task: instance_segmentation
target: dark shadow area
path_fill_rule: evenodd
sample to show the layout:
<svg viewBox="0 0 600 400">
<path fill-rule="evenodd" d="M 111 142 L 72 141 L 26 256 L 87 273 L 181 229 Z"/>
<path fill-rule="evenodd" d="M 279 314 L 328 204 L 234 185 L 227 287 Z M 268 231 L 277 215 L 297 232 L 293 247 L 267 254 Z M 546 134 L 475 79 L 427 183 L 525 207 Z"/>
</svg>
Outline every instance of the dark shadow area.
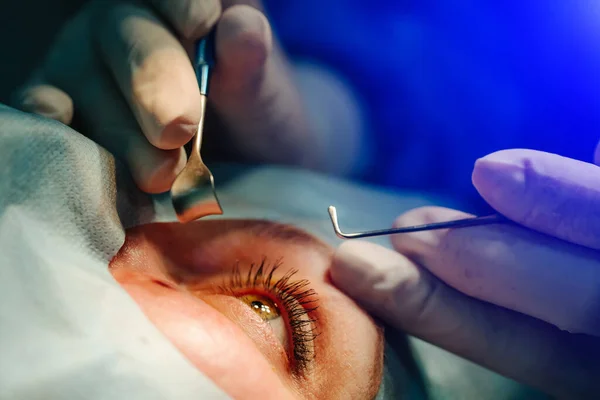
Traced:
<svg viewBox="0 0 600 400">
<path fill-rule="evenodd" d="M 0 65 L 0 103 L 9 104 L 11 93 L 28 79 L 42 60 L 60 28 L 87 0 L 53 0 L 49 1 L 29 0 L 0 0 L 0 47 L 2 54 Z"/>
</svg>

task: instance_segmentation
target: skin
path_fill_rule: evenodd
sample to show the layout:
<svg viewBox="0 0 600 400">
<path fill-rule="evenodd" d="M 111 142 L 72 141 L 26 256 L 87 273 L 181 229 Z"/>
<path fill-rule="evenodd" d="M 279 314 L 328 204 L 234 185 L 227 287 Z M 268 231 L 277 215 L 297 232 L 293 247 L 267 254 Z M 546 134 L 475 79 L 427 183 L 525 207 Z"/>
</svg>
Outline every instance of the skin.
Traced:
<svg viewBox="0 0 600 400">
<path fill-rule="evenodd" d="M 347 241 L 338 248 L 330 273 L 333 281 L 372 312 L 394 327 L 490 369 L 561 399 L 597 399 L 600 393 L 600 242 L 600 170 L 599 166 L 547 153 L 521 149 L 511 149 L 489 154 L 475 163 L 472 182 L 484 199 L 501 214 L 518 224 L 503 224 L 457 229 L 416 232 L 390 236 L 395 251 L 366 242 Z M 411 226 L 467 218 L 470 214 L 438 207 L 425 207 L 411 210 L 398 218 L 394 226 Z"/>
<path fill-rule="evenodd" d="M 383 352 L 382 331 L 366 313 L 330 283 L 327 272 L 331 263 L 332 249 L 311 236 L 294 228 L 268 222 L 233 220 L 212 220 L 184 224 L 154 224 L 138 227 L 128 231 L 125 245 L 109 265 L 113 276 L 135 300 L 158 329 L 200 370 L 232 397 L 238 399 L 369 399 L 376 395 L 382 374 Z M 275 330 L 232 293 L 218 287 L 229 285 L 233 267 L 238 263 L 241 274 L 245 277 L 251 263 L 260 263 L 266 255 L 268 266 L 280 258 L 283 263 L 274 275 L 274 281 L 293 268 L 299 271 L 290 281 L 310 280 L 309 288 L 317 293 L 318 309 L 309 314 L 320 335 L 308 345 L 314 352 L 314 357 L 301 372 L 295 372 L 296 363 L 290 346 L 286 348 L 285 341 L 292 341 L 286 319 L 284 332 Z M 256 289 L 246 288 L 253 294 L 273 299 L 273 295 Z"/>
</svg>

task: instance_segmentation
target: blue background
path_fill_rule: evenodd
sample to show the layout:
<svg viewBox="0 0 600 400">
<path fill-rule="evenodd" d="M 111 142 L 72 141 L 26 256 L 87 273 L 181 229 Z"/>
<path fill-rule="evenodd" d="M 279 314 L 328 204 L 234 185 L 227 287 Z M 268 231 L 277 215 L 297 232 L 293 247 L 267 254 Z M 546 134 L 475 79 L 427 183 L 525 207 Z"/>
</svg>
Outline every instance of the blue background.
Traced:
<svg viewBox="0 0 600 400">
<path fill-rule="evenodd" d="M 477 194 L 471 186 L 470 175 L 474 160 L 498 149 L 520 147 L 539 149 L 591 162 L 600 132 L 600 2 L 568 0 L 523 1 L 425 0 L 415 1 L 359 0 L 266 0 L 266 7 L 274 29 L 292 58 L 313 59 L 334 69 L 352 84 L 364 102 L 377 149 L 377 163 L 372 165 L 364 179 L 405 188 L 456 194 L 475 200 Z"/>
</svg>

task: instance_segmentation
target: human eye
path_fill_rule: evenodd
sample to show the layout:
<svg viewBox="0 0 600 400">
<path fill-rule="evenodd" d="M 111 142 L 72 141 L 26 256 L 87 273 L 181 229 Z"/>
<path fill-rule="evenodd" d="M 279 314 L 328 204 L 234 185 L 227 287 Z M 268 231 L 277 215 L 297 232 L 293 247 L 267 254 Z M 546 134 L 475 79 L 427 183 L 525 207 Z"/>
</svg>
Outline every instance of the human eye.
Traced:
<svg viewBox="0 0 600 400">
<path fill-rule="evenodd" d="M 298 270 L 291 270 L 279 275 L 282 268 L 282 260 L 269 264 L 265 257 L 260 263 L 250 265 L 246 267 L 237 262 L 230 274 L 220 287 L 221 291 L 238 299 L 245 304 L 267 324 L 268 324 L 286 350 L 291 366 L 292 371 L 297 374 L 302 374 L 314 359 L 315 352 L 313 343 L 317 336 L 317 320 L 315 313 L 318 307 L 317 293 L 310 286 L 310 282 L 305 279 L 294 279 Z"/>
</svg>

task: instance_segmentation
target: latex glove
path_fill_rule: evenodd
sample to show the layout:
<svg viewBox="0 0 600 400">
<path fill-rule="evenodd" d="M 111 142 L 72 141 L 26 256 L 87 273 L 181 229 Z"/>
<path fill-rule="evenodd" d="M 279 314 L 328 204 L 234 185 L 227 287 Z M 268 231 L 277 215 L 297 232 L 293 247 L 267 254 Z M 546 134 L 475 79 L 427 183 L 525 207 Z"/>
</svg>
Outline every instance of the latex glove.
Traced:
<svg viewBox="0 0 600 400">
<path fill-rule="evenodd" d="M 89 4 L 64 28 L 44 62 L 27 86 L 15 96 L 14 105 L 23 110 L 41 114 L 71 125 L 127 162 L 140 189 L 154 193 L 168 190 L 177 174 L 186 163 L 183 147 L 195 134 L 200 115 L 200 96 L 197 82 L 189 56 L 194 43 L 216 25 L 216 54 L 218 61 L 213 76 L 209 98 L 227 131 L 221 139 L 248 159 L 313 167 L 320 155 L 311 131 L 307 127 L 299 97 L 287 73 L 283 57 L 274 48 L 269 23 L 260 10 L 259 1 L 205 0 L 148 0 L 144 1 L 94 1 Z M 205 135 L 216 134 L 209 128 Z"/>
<path fill-rule="evenodd" d="M 393 326 L 507 376 L 560 397 L 573 398 L 598 398 L 600 392 L 600 251 L 600 167 L 551 154 L 522 150 L 508 150 L 491 154 L 476 162 L 472 182 L 486 201 L 501 213 L 531 230 L 515 225 L 496 225 L 398 235 L 392 237 L 393 246 L 398 252 L 365 242 L 347 241 L 338 248 L 331 271 L 332 280 L 347 293 Z M 405 213 L 394 223 L 397 227 L 468 217 L 466 213 L 440 208 L 421 208 Z"/>
</svg>

